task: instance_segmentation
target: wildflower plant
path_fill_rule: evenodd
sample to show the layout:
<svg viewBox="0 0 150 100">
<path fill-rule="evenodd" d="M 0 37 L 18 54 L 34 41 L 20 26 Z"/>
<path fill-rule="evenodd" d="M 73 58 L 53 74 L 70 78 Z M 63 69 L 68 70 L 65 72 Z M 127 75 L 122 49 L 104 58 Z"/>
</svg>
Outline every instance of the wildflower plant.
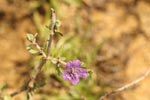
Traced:
<svg viewBox="0 0 150 100">
<path fill-rule="evenodd" d="M 60 34 L 58 35 L 63 36 L 62 33 L 61 33 L 58 31 L 59 23 L 56 19 L 56 17 L 54 9 L 51 9 L 51 24 L 49 26 L 45 26 L 50 30 L 49 36 L 47 40 L 46 46 L 44 47 L 42 47 L 38 44 L 37 39 L 38 33 L 34 34 L 27 34 L 27 38 L 30 43 L 27 47 L 27 49 L 30 53 L 34 55 L 38 55 L 40 56 L 40 60 L 38 65 L 37 65 L 33 71 L 33 75 L 26 80 L 25 81 L 23 85 L 17 90 L 9 95 L 12 97 L 22 92 L 26 92 L 27 96 L 27 100 L 31 99 L 30 98 L 30 94 L 32 94 L 34 90 L 43 86 L 44 84 L 45 86 L 45 81 L 39 82 L 36 81 L 41 72 L 41 71 L 43 67 L 46 63 L 46 62 L 50 62 L 54 65 L 59 66 L 55 69 L 61 73 L 60 76 L 65 80 L 69 80 L 73 86 L 79 83 L 81 77 L 82 78 L 87 78 L 89 74 L 87 70 L 81 67 L 81 63 L 79 59 L 77 59 L 65 62 L 64 59 L 59 59 L 62 57 L 57 57 L 51 56 L 54 54 L 50 54 L 53 52 L 51 52 L 53 39 L 55 35 L 56 34 Z"/>
<path fill-rule="evenodd" d="M 51 62 L 54 66 L 55 65 L 57 72 L 59 72 L 62 79 L 67 80 L 73 85 L 77 85 L 80 81 L 81 78 L 87 78 L 91 73 L 92 72 L 82 67 L 81 61 L 78 59 L 77 59 L 66 61 L 61 57 L 52 52 L 53 50 L 56 51 L 58 51 L 52 45 L 52 44 L 55 34 L 60 34 L 58 35 L 63 36 L 63 34 L 62 33 L 58 31 L 59 23 L 56 19 L 56 17 L 54 9 L 51 9 L 51 23 L 49 26 L 45 26 L 49 29 L 50 32 L 46 43 L 44 44 L 47 45 L 43 47 L 38 44 L 37 39 L 38 34 L 37 33 L 33 35 L 34 34 L 27 34 L 27 39 L 28 39 L 30 43 L 27 47 L 27 49 L 31 54 L 40 56 L 40 60 L 38 65 L 34 68 L 33 73 L 24 83 L 20 88 L 9 95 L 4 95 L 3 97 L 0 93 L 0 100 L 9 100 L 14 96 L 21 93 L 22 92 L 26 92 L 26 100 L 29 100 L 30 98 L 30 97 L 36 89 L 41 87 L 45 85 L 47 83 L 44 81 L 38 82 L 36 81 L 42 70 L 42 69 L 47 62 Z M 92 94 L 90 98 L 91 99 L 88 99 L 86 98 L 88 100 L 105 100 L 104 99 L 109 97 L 113 94 L 126 90 L 132 87 L 140 82 L 146 78 L 150 73 L 150 68 L 146 73 L 139 78 L 135 80 L 130 83 L 119 88 L 111 91 L 102 95 L 97 94 L 95 97 L 95 99 L 92 98 L 94 97 Z M 80 84 L 81 86 L 83 85 L 82 89 L 87 91 L 87 95 L 94 93 L 89 90 L 89 89 L 93 86 L 92 85 L 88 85 L 91 87 L 88 89 L 86 85 L 84 84 Z M 1 91 L 4 91 L 5 88 L 7 88 L 7 84 L 3 84 L 1 87 Z M 84 98 L 85 100 L 85 97 L 81 94 L 80 96 Z M 96 54 L 92 52 L 91 55 L 96 55 Z M 91 83 L 89 84 L 94 84 L 90 81 Z M 88 58 L 92 58 L 94 57 L 90 57 Z M 74 91 L 74 89 L 71 90 Z M 80 94 L 79 92 L 78 94 Z M 89 54 L 90 56 L 90 53 Z"/>
</svg>

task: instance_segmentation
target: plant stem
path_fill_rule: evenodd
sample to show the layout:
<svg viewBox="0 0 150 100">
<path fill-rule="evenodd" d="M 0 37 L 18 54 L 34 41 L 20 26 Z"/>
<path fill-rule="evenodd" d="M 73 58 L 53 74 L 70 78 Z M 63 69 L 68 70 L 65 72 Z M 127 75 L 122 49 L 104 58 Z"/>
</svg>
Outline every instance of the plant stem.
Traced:
<svg viewBox="0 0 150 100">
<path fill-rule="evenodd" d="M 55 28 L 56 21 L 56 17 L 55 12 L 53 8 L 51 8 L 51 22 L 50 31 L 48 43 L 47 50 L 47 57 L 49 55 L 51 46 L 53 39 Z"/>
<path fill-rule="evenodd" d="M 49 37 L 48 45 L 47 49 L 47 53 L 45 53 L 37 43 L 35 40 L 33 43 L 39 51 L 41 54 L 42 52 L 43 57 L 40 62 L 38 66 L 35 68 L 35 72 L 33 76 L 32 76 L 24 82 L 24 83 L 19 89 L 9 95 L 12 97 L 13 97 L 18 94 L 19 94 L 24 91 L 29 91 L 30 92 L 31 91 L 33 87 L 29 86 L 29 85 L 32 81 L 34 86 L 35 82 L 35 80 L 41 71 L 41 70 L 43 66 L 46 62 L 48 57 L 49 57 L 50 49 L 51 49 L 51 45 L 54 33 L 54 29 L 56 20 L 55 12 L 53 8 L 51 8 L 51 26 L 50 30 L 51 30 Z"/>
<path fill-rule="evenodd" d="M 128 84 L 125 85 L 117 89 L 105 94 L 98 99 L 101 100 L 105 100 L 103 99 L 107 98 L 116 93 L 118 93 L 126 90 L 129 89 L 137 84 L 146 78 L 150 73 L 150 69 L 148 69 L 146 73 L 137 79 Z"/>
</svg>

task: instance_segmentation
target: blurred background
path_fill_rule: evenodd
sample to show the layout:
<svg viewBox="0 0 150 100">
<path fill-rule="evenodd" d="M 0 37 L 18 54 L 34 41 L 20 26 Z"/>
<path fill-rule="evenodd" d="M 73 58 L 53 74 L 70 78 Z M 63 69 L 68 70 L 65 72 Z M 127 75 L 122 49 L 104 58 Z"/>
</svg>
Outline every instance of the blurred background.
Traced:
<svg viewBox="0 0 150 100">
<path fill-rule="evenodd" d="M 79 85 L 73 86 L 68 82 L 63 80 L 60 75 L 58 75 L 55 69 L 55 66 L 49 63 L 45 65 L 41 74 L 41 79 L 47 79 L 47 84 L 43 87 L 37 90 L 36 90 L 31 100 L 97 100 L 103 94 L 130 82 L 145 73 L 150 66 L 150 47 L 149 43 L 150 35 L 150 0 L 0 0 L 0 90 L 1 90 L 0 94 L 11 93 L 21 86 L 26 78 L 31 74 L 34 67 L 38 63 L 39 57 L 35 57 L 26 50 L 27 43 L 26 34 L 29 33 L 39 33 L 38 38 L 38 42 L 43 47 L 49 32 L 45 26 L 50 24 L 50 8 L 52 7 L 56 10 L 57 18 L 61 21 L 61 26 L 59 30 L 63 33 L 63 37 L 59 36 L 59 35 L 55 37 L 55 48 L 52 48 L 52 55 L 56 57 L 65 57 L 66 61 L 74 59 L 79 59 L 84 62 L 84 66 L 88 69 L 92 69 L 93 74 L 86 79 L 82 79 Z M 150 81 L 149 77 L 131 89 L 111 96 L 108 100 L 150 100 L 150 91 L 149 87 Z M 12 99 L 13 100 L 27 100 L 23 92 Z"/>
</svg>

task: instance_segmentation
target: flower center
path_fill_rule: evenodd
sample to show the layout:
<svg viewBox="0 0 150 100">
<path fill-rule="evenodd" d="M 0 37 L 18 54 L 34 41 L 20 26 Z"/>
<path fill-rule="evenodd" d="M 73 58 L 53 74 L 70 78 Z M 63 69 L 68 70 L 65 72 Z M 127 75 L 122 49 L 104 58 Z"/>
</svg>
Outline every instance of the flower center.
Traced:
<svg viewBox="0 0 150 100">
<path fill-rule="evenodd" d="M 67 69 L 67 72 L 70 74 L 75 73 L 73 74 L 77 73 L 77 68 L 71 68 Z"/>
</svg>

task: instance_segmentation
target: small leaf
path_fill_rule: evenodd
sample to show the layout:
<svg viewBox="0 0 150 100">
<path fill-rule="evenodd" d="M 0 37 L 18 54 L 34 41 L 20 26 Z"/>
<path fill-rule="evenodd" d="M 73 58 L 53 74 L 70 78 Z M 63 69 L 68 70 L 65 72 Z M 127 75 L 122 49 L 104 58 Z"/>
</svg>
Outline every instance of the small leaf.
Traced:
<svg viewBox="0 0 150 100">
<path fill-rule="evenodd" d="M 34 38 L 36 38 L 38 34 L 39 33 L 35 33 L 34 36 Z"/>
<path fill-rule="evenodd" d="M 28 34 L 26 35 L 28 40 L 32 42 L 34 39 L 34 38 L 33 34 Z"/>
<path fill-rule="evenodd" d="M 61 24 L 59 20 L 56 20 L 54 27 L 54 30 L 57 31 L 58 31 L 59 28 Z"/>
<path fill-rule="evenodd" d="M 27 49 L 28 51 L 32 49 L 31 45 L 30 45 L 26 47 L 26 51 Z"/>
<path fill-rule="evenodd" d="M 57 65 L 56 70 L 58 75 L 61 75 L 62 71 L 62 69 L 58 66 L 60 65 Z"/>
<path fill-rule="evenodd" d="M 58 62 L 56 58 L 54 58 L 50 61 L 54 64 L 57 64 Z"/>
<path fill-rule="evenodd" d="M 55 60 L 50 61 L 54 64 L 57 64 L 57 61 Z"/>
<path fill-rule="evenodd" d="M 41 81 L 41 82 L 35 84 L 35 88 L 39 88 L 42 87 L 46 84 L 45 81 Z"/>
<path fill-rule="evenodd" d="M 63 34 L 61 32 L 55 31 L 55 34 L 60 34 L 58 35 L 63 36 Z"/>
<path fill-rule="evenodd" d="M 40 52 L 38 51 L 33 49 L 29 49 L 31 50 L 27 50 L 32 54 L 36 54 Z"/>
<path fill-rule="evenodd" d="M 93 74 L 93 70 L 90 70 L 89 68 L 88 72 L 90 76 Z"/>
<path fill-rule="evenodd" d="M 26 92 L 26 100 L 30 100 L 30 96 L 28 92 Z"/>
<path fill-rule="evenodd" d="M 55 24 L 58 29 L 61 25 L 61 21 L 60 20 L 56 20 L 56 23 Z"/>
</svg>

